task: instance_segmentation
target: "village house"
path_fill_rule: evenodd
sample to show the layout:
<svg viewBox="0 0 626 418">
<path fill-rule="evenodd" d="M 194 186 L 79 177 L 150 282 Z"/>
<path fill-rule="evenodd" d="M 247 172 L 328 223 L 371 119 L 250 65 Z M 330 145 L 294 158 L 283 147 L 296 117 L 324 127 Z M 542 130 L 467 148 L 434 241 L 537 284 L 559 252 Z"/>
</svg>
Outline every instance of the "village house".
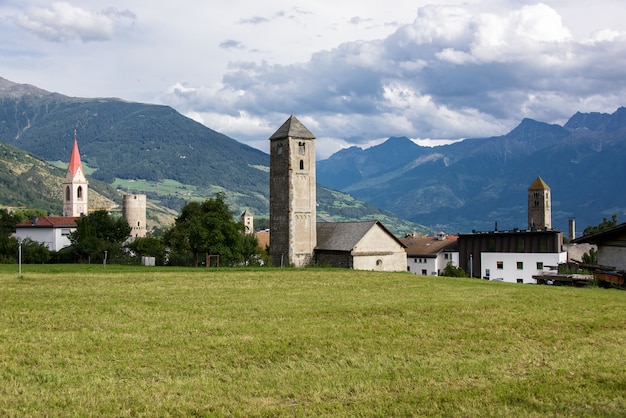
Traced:
<svg viewBox="0 0 626 418">
<path fill-rule="evenodd" d="M 429 275 L 434 276 L 441 275 L 446 266 L 451 262 L 454 267 L 458 267 L 459 259 L 459 255 L 457 242 L 458 236 L 449 236 L 443 232 L 439 232 L 436 236 L 417 236 L 413 234 L 400 239 L 400 240 L 406 247 L 406 263 L 407 271 L 417 275 Z"/>
<path fill-rule="evenodd" d="M 550 188 L 539 176 L 531 185 L 528 190 L 528 229 L 517 229 L 504 231 L 474 232 L 470 234 L 460 234 L 458 239 L 459 257 L 459 266 L 465 270 L 471 277 L 479 277 L 484 279 L 518 283 L 538 283 L 533 277 L 557 268 L 561 264 L 567 262 L 567 252 L 563 250 L 563 235 L 561 231 L 551 228 L 551 203 Z"/>
<path fill-rule="evenodd" d="M 21 241 L 27 238 L 45 245 L 50 251 L 57 251 L 70 245 L 69 235 L 77 229 L 76 221 L 80 218 L 76 217 L 57 216 L 45 216 L 41 217 L 35 217 L 30 221 L 20 223 L 16 225 L 16 231 L 15 235 L 17 239 Z"/>
</svg>

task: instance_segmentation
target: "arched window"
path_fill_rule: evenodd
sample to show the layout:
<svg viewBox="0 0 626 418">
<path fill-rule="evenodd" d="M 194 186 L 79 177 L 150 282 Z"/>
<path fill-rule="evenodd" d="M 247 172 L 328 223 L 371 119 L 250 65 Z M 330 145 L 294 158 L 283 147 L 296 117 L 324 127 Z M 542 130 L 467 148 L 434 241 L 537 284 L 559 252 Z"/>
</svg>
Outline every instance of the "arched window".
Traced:
<svg viewBox="0 0 626 418">
<path fill-rule="evenodd" d="M 305 153 L 305 144 L 304 142 L 300 142 L 299 145 L 299 151 L 298 151 L 300 155 L 304 155 Z"/>
<path fill-rule="evenodd" d="M 68 185 L 66 188 L 65 199 L 66 201 L 70 201 L 70 188 Z"/>
<path fill-rule="evenodd" d="M 300 170 L 303 170 L 304 168 L 304 164 L 303 160 L 300 160 L 300 165 L 299 163 L 300 167 Z"/>
<path fill-rule="evenodd" d="M 82 186 L 79 186 L 77 190 L 77 197 L 78 199 L 82 199 Z"/>
</svg>

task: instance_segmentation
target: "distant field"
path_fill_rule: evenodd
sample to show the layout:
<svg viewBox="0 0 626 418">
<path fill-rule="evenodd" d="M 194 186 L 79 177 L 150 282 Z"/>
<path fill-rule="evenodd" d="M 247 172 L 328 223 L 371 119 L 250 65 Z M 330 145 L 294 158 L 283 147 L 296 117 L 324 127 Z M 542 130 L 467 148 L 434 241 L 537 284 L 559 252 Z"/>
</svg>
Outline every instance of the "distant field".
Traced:
<svg viewBox="0 0 626 418">
<path fill-rule="evenodd" d="M 24 266 L 20 280 L 16 266 L 1 265 L 0 272 L 0 414 L 4 416 L 343 416 L 578 416 L 619 417 L 626 411 L 626 328 L 624 324 L 626 292 L 608 289 L 551 287 L 488 282 L 472 279 L 422 277 L 404 273 L 381 273 L 323 269 L 284 270 L 270 269 L 247 270 L 152 268 L 88 265 Z"/>
<path fill-rule="evenodd" d="M 116 179 L 111 185 L 112 187 L 135 193 L 154 193 L 161 196 L 176 196 L 188 200 L 204 200 L 212 196 L 218 191 L 223 190 L 216 186 L 209 190 L 205 190 L 199 191 L 197 187 L 192 185 L 183 184 L 174 180 L 168 179 L 158 182 L 142 180 L 136 180 Z"/>
</svg>

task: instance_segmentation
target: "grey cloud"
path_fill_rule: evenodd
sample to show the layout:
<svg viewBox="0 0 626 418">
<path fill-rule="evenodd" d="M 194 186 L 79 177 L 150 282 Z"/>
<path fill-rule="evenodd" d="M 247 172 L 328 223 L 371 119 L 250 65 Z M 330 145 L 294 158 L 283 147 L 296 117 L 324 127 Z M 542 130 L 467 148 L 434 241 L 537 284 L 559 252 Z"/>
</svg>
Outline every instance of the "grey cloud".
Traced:
<svg viewBox="0 0 626 418">
<path fill-rule="evenodd" d="M 315 53 L 307 63 L 289 65 L 243 62 L 233 63 L 223 79 L 223 90 L 216 95 L 229 94 L 229 102 L 209 101 L 202 103 L 205 111 L 224 112 L 216 106 L 228 106 L 227 112 L 243 111 L 256 117 L 279 113 L 305 114 L 318 120 L 334 121 L 322 135 L 366 140 L 392 135 L 406 135 L 411 137 L 454 138 L 502 134 L 525 116 L 549 121 L 574 114 L 577 104 L 604 96 L 623 101 L 626 91 L 623 69 L 626 62 L 626 36 L 592 45 L 560 36 L 568 31 L 555 32 L 556 38 L 545 41 L 507 30 L 507 21 L 497 22 L 498 16 L 471 16 L 461 9 L 427 7 L 420 10 L 414 23 L 400 28 L 392 35 L 381 41 L 345 43 L 334 49 Z M 532 19 L 534 10 L 527 8 L 525 19 Z M 235 98 L 230 92 L 241 92 Z M 346 120 L 360 122 L 347 124 Z M 615 103 L 606 106 L 614 109 Z"/>
<path fill-rule="evenodd" d="M 245 47 L 241 42 L 234 40 L 230 39 L 225 41 L 224 41 L 219 44 L 219 47 L 225 49 L 244 49 Z"/>
</svg>

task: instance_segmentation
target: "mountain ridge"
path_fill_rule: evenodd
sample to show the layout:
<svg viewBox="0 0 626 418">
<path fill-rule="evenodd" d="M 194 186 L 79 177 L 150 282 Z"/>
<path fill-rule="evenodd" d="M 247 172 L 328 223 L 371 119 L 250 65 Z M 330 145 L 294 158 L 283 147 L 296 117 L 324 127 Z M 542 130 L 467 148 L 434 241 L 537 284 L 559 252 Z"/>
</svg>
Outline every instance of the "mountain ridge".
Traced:
<svg viewBox="0 0 626 418">
<path fill-rule="evenodd" d="M 374 152 L 357 148 L 350 149 L 350 158 L 335 159 L 335 154 L 318 163 L 319 181 L 323 184 L 347 192 L 407 219 L 432 227 L 468 232 L 474 229 L 492 229 L 496 222 L 511 228 L 526 228 L 527 188 L 538 175 L 545 179 L 553 191 L 553 225 L 561 229 L 567 228 L 569 218 L 578 218 L 585 225 L 596 224 L 597 220 L 612 213 L 626 214 L 626 199 L 614 190 L 624 189 L 623 179 L 626 175 L 626 170 L 620 156 L 626 155 L 626 108 L 621 107 L 611 114 L 596 113 L 586 114 L 578 112 L 563 126 L 541 122 L 526 118 L 509 133 L 496 137 L 467 139 L 461 142 L 431 148 L 415 145 L 415 151 L 404 159 L 411 159 L 412 163 L 406 164 L 402 161 L 384 173 L 362 176 L 356 181 L 346 183 L 345 179 L 354 179 L 354 172 L 363 173 L 359 166 L 362 161 L 377 160 Z M 344 172 L 342 183 L 324 173 Z"/>
</svg>

